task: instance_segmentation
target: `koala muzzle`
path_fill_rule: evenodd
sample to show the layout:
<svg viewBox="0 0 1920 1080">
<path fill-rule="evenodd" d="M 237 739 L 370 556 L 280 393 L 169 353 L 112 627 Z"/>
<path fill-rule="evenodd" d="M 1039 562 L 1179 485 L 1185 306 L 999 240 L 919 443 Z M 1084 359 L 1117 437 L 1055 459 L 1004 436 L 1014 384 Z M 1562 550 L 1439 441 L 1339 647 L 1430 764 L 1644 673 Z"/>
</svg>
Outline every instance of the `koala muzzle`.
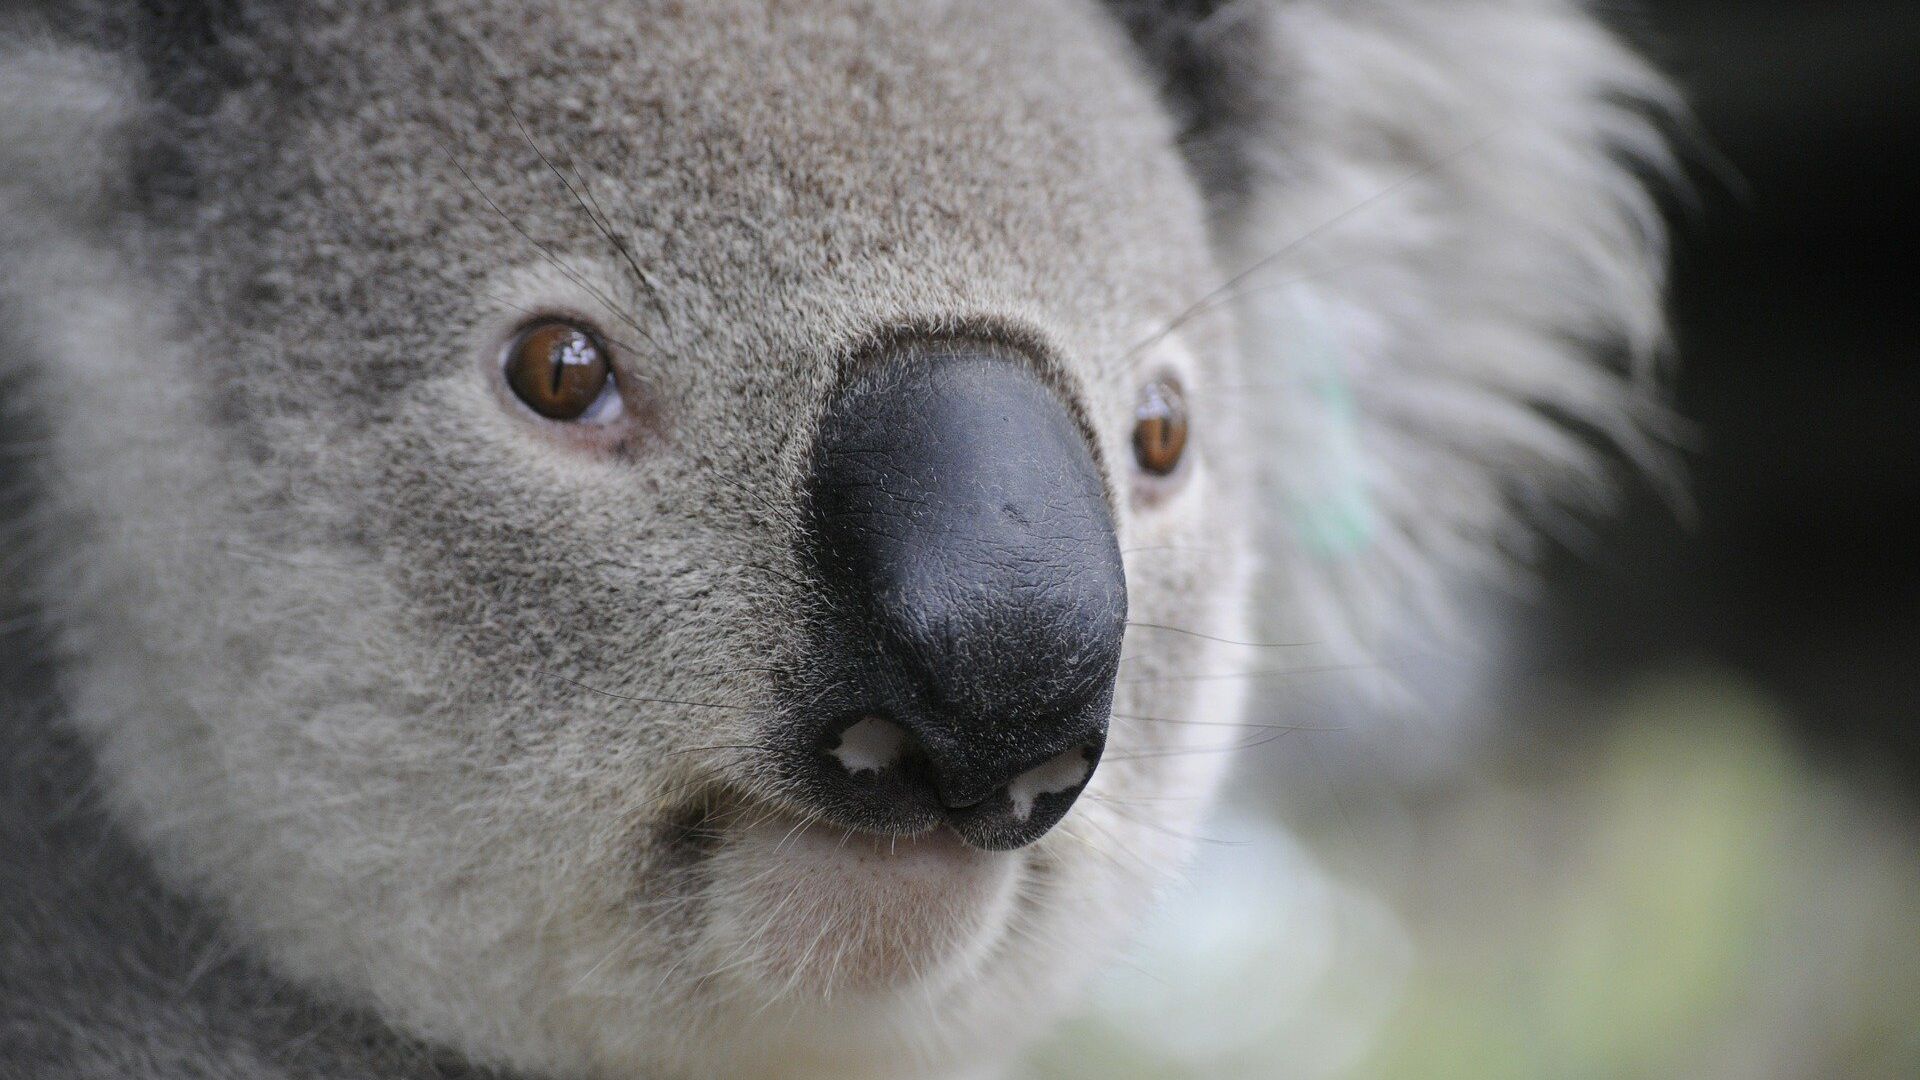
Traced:
<svg viewBox="0 0 1920 1080">
<path fill-rule="evenodd" d="M 984 344 L 947 343 L 897 351 L 870 367 L 830 405 L 822 421 L 806 497 L 805 556 L 824 598 L 812 627 L 803 690 L 793 698 L 801 787 L 830 817 L 850 826 L 903 833 L 945 823 L 977 848 L 1010 849 L 1032 842 L 1058 822 L 1090 780 L 1104 746 L 1127 611 L 1125 577 L 1103 478 L 1088 437 L 1065 404 L 1024 359 Z"/>
</svg>

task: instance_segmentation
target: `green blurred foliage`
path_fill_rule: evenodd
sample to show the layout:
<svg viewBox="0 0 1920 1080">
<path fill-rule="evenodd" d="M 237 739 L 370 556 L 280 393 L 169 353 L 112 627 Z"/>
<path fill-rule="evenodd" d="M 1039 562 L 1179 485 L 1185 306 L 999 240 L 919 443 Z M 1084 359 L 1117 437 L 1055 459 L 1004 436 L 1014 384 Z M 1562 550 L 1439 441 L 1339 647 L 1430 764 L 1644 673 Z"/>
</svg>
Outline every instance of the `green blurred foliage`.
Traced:
<svg viewBox="0 0 1920 1080">
<path fill-rule="evenodd" d="M 1383 864 L 1379 828 L 1294 822 L 1314 842 L 1296 851 L 1286 832 L 1255 829 L 1252 843 L 1211 852 L 1193 889 L 1174 901 L 1139 953 L 1031 1064 L 1034 1077 L 1428 1080 L 1913 1080 L 1920 1075 L 1920 843 L 1899 810 L 1821 776 L 1783 742 L 1774 706 L 1741 683 L 1708 673 L 1649 682 L 1602 711 L 1607 737 L 1545 771 L 1494 764 L 1398 821 Z"/>
</svg>

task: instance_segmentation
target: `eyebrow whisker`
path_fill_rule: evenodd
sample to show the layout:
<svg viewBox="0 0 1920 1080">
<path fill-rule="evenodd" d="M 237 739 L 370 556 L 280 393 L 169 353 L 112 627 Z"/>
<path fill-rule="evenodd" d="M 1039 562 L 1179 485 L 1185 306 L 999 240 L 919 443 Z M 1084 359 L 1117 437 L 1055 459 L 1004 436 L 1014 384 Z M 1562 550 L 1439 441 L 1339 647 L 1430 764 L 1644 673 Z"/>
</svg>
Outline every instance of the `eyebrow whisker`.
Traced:
<svg viewBox="0 0 1920 1080">
<path fill-rule="evenodd" d="M 476 178 L 458 159 L 451 149 L 443 143 L 442 147 L 450 162 L 485 203 L 491 209 L 565 277 L 593 297 L 617 318 L 630 325 L 644 337 L 650 337 L 645 329 L 622 311 L 619 305 L 602 291 L 570 267 L 501 207 L 479 184 Z"/>
<path fill-rule="evenodd" d="M 570 166 L 580 188 L 575 186 L 537 142 L 518 115 L 508 106 L 508 113 L 523 139 L 560 183 L 581 211 L 621 257 L 635 275 L 637 281 L 665 322 L 671 327 L 657 286 L 640 266 L 626 244 L 613 230 L 600 205 L 576 167 Z M 642 334 L 657 350 L 661 344 L 629 316 L 623 314 L 622 318 Z M 587 198 L 593 198 L 592 206 L 588 204 Z"/>
<path fill-rule="evenodd" d="M 1120 354 L 1110 370 L 1124 370 L 1125 364 L 1146 349 L 1164 340 L 1194 318 L 1239 296 L 1238 287 L 1324 234 L 1404 189 L 1434 174 L 1491 140 L 1498 131 L 1488 131 L 1410 172 L 1380 190 L 1301 233 L 1233 275 L 1182 310 L 1157 331 Z"/>
</svg>

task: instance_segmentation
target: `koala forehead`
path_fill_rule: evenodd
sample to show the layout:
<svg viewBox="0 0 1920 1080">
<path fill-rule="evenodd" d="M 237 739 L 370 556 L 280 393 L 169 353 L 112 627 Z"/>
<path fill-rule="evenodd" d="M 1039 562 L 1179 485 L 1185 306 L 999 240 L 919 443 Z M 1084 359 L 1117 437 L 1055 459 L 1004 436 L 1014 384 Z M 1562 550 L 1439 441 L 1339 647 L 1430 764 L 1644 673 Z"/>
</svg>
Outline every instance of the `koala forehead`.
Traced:
<svg viewBox="0 0 1920 1080">
<path fill-rule="evenodd" d="M 1209 271 L 1203 216 L 1149 82 L 1116 26 L 1097 8 L 1077 3 L 899 5 L 838 2 L 794 5 L 725 1 L 699 4 L 424 4 L 327 28 L 301 25 L 288 78 L 301 92 L 262 94 L 245 123 L 221 122 L 227 143 L 265 141 L 267 150 L 212 143 L 195 149 L 198 187 L 247 193 L 208 243 L 209 279 L 235 295 L 231 317 L 272 347 L 245 351 L 246 364 L 330 381 L 377 413 L 391 388 L 447 371 L 459 332 L 498 312 L 503 275 L 516 268 L 543 271 L 610 303 L 660 393 L 690 399 L 703 382 L 820 376 L 822 359 L 892 326 L 989 319 L 1043 335 L 1084 363 L 1186 303 Z M 728 401 L 753 400 L 745 383 L 718 387 Z M 329 356 L 304 355 L 305 342 L 325 342 Z"/>
</svg>

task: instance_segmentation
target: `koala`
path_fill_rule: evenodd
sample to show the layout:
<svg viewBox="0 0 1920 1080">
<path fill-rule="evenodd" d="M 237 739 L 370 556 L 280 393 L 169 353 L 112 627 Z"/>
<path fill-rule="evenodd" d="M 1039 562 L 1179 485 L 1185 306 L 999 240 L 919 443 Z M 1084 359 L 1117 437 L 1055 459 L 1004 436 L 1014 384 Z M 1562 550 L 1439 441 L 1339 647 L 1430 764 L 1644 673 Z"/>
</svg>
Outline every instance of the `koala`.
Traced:
<svg viewBox="0 0 1920 1080">
<path fill-rule="evenodd" d="M 1666 85 L 1573 0 L 427 0 L 402 6 L 354 0 L 22 0 L 0 22 L 0 379 L 6 482 L 0 909 L 0 1075 L 29 1077 L 948 1077 L 997 1075 L 1115 949 L 1181 861 L 1242 728 L 1250 671 L 1296 641 L 1343 662 L 1380 664 L 1383 635 L 1447 625 L 1463 582 L 1512 575 L 1532 521 L 1604 491 L 1613 447 L 1657 453 L 1662 239 L 1645 181 L 1662 166 Z"/>
</svg>

